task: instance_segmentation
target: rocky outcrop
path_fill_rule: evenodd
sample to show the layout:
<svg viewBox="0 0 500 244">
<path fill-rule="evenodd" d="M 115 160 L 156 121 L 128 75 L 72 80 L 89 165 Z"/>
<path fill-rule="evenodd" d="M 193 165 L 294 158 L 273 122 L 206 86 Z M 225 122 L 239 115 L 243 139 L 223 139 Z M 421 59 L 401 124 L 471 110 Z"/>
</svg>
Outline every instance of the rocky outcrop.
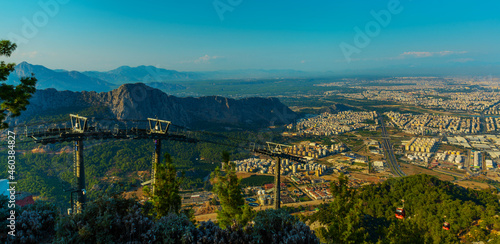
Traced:
<svg viewBox="0 0 500 244">
<path fill-rule="evenodd" d="M 35 93 L 27 110 L 23 114 L 21 119 L 36 116 L 42 116 L 52 111 L 63 110 L 68 113 L 92 107 L 105 107 L 109 109 L 109 115 L 122 120 L 141 120 L 152 117 L 169 120 L 178 125 L 200 128 L 208 124 L 243 126 L 253 126 L 257 127 L 289 123 L 296 119 L 297 115 L 275 98 L 246 98 L 237 100 L 218 96 L 196 97 L 181 98 L 169 95 L 157 89 L 152 88 L 141 83 L 135 84 L 125 84 L 114 90 L 100 93 L 92 92 L 83 92 L 57 91 L 53 89 L 39 90 Z"/>
</svg>

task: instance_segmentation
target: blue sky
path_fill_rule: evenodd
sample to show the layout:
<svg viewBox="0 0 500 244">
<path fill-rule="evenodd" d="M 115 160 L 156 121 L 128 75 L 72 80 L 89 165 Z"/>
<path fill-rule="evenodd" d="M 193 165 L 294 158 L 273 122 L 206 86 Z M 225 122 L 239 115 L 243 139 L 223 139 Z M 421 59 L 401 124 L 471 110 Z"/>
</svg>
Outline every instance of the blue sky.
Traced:
<svg viewBox="0 0 500 244">
<path fill-rule="evenodd" d="M 18 43 L 18 50 L 5 61 L 16 62 L 26 61 L 56 69 L 105 71 L 122 66 L 152 65 L 163 68 L 190 71 L 249 69 L 292 69 L 310 71 L 370 70 L 385 68 L 489 66 L 500 64 L 500 1 L 483 1 L 475 3 L 471 1 L 390 0 L 378 1 L 299 1 L 223 0 L 147 1 L 45 0 L 37 1 L 19 0 L 3 3 L 0 18 L 0 39 L 12 39 Z M 371 12 L 389 14 L 390 20 L 383 23 L 377 20 Z M 356 42 L 364 34 L 366 38 Z M 366 33 L 367 26 L 372 33 Z M 362 34 L 355 31 L 357 27 Z"/>
</svg>

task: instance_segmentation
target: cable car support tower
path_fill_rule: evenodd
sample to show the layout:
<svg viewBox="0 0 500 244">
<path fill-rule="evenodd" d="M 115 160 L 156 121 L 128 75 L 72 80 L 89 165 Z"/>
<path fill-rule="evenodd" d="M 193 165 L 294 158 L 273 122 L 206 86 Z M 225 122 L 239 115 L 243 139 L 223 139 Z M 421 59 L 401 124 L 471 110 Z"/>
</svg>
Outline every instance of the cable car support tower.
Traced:
<svg viewBox="0 0 500 244">
<path fill-rule="evenodd" d="M 70 114 L 71 124 L 71 128 L 50 128 L 45 131 L 32 133 L 28 135 L 29 137 L 33 138 L 35 143 L 40 143 L 44 145 L 71 141 L 75 142 L 74 171 L 77 185 L 76 189 L 72 189 L 70 193 L 77 193 L 77 197 L 75 205 L 70 207 L 76 210 L 71 212 L 79 213 L 85 208 L 86 196 L 85 170 L 83 153 L 84 149 L 83 140 L 116 139 L 149 139 L 154 141 L 155 145 L 153 156 L 153 162 L 151 175 L 152 177 L 153 193 L 154 195 L 154 186 L 156 174 L 156 165 L 160 162 L 161 156 L 161 140 L 169 140 L 193 143 L 199 142 L 198 140 L 184 136 L 185 135 L 167 133 L 171 123 L 170 121 L 148 118 L 149 125 L 149 129 L 140 129 L 136 128 L 126 129 L 120 129 L 116 127 L 112 130 L 98 130 L 94 127 L 88 127 L 88 118 L 77 115 Z"/>
<path fill-rule="evenodd" d="M 254 147 L 251 151 L 258 154 L 269 156 L 274 159 L 276 162 L 274 170 L 275 176 L 275 184 L 274 201 L 275 209 L 279 209 L 281 204 L 280 195 L 280 186 L 281 180 L 280 182 L 281 160 L 284 159 L 288 159 L 288 160 L 300 163 L 308 163 L 304 158 L 292 155 L 287 153 L 288 151 L 287 149 L 292 146 L 287 145 L 270 142 L 266 142 L 267 147 L 263 149 L 257 148 Z"/>
</svg>

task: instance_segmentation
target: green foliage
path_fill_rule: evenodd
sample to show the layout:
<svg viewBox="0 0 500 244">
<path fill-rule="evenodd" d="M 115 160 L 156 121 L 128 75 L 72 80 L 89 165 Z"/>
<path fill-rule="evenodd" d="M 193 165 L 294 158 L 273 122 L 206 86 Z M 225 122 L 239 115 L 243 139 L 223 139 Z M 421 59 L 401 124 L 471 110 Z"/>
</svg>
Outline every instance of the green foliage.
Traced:
<svg viewBox="0 0 500 244">
<path fill-rule="evenodd" d="M 0 230 L 2 233 L 0 236 L 0 243 L 43 243 L 52 241 L 55 231 L 55 224 L 58 218 L 59 212 L 54 204 L 43 201 L 37 201 L 32 205 L 28 205 L 22 208 L 16 205 L 15 208 L 8 208 L 8 199 L 5 195 L 0 195 Z M 9 218 L 11 209 L 15 211 L 15 237 L 6 234 L 11 230 L 8 226 L 10 221 L 6 219 Z"/>
<path fill-rule="evenodd" d="M 359 243 L 366 239 L 366 234 L 365 229 L 362 225 L 361 221 L 362 201 L 356 197 L 356 190 L 348 188 L 348 179 L 345 175 L 341 173 L 338 179 L 338 183 L 332 182 L 330 186 L 330 189 L 335 200 L 327 205 L 322 205 L 319 211 L 312 216 L 313 220 L 316 220 L 327 227 L 319 228 L 318 233 L 322 240 L 331 243 Z"/>
<path fill-rule="evenodd" d="M 86 207 L 82 213 L 64 217 L 59 220 L 56 227 L 56 235 L 53 243 L 127 243 L 136 242 L 141 243 L 145 240 L 152 239 L 151 235 L 154 235 L 151 230 L 154 224 L 153 220 L 146 215 L 143 208 L 135 200 L 116 197 L 102 196 L 95 201 L 88 203 Z"/>
<path fill-rule="evenodd" d="M 151 235 L 147 236 L 150 238 L 142 240 L 149 243 L 169 243 L 173 244 L 182 243 L 195 243 L 195 241 L 198 231 L 196 227 L 185 214 L 180 215 L 172 213 L 168 213 L 168 214 L 160 218 L 149 232 Z"/>
<path fill-rule="evenodd" d="M 497 214 L 500 209 L 496 192 L 468 190 L 448 182 L 441 181 L 434 177 L 427 175 L 416 175 L 407 177 L 391 179 L 379 184 L 365 186 L 357 190 L 349 189 L 347 185 L 348 178 L 340 175 L 338 184 L 332 184 L 332 193 L 335 198 L 333 202 L 321 206 L 319 211 L 309 219 L 324 224 L 317 232 L 324 241 L 334 243 L 358 243 L 363 242 L 374 243 L 378 242 L 385 243 L 458 243 L 460 235 L 464 235 L 471 240 L 478 241 L 485 241 L 498 237 L 492 232 L 499 230 L 500 224 Z M 401 199 L 405 199 L 406 220 L 399 220 L 394 217 L 394 212 L 397 207 L 401 207 Z M 443 230 L 444 215 L 451 226 L 449 231 Z"/>
<path fill-rule="evenodd" d="M 267 210 L 258 212 L 254 220 L 253 233 L 254 239 L 256 243 L 319 243 L 318 239 L 310 229 L 309 227 L 295 217 L 291 215 L 286 211 L 282 209 L 274 210 L 276 209 L 267 209 Z"/>
<path fill-rule="evenodd" d="M 54 202 L 56 195 L 58 200 L 58 207 L 63 207 L 63 203 L 69 203 L 69 193 L 63 192 L 63 189 L 67 189 L 71 187 L 71 182 L 74 179 L 72 171 L 72 155 L 64 153 L 56 155 L 27 153 L 25 154 L 18 153 L 16 156 L 16 178 L 18 183 L 16 187 L 16 190 L 24 192 L 28 192 L 42 197 Z M 6 156 L 5 157 L 0 158 L 0 178 L 6 178 L 8 177 Z M 7 155 L 6 151 L 0 151 L 0 155 Z"/>
<path fill-rule="evenodd" d="M 59 215 L 56 206 L 52 203 L 41 201 L 36 201 L 35 204 L 26 206 L 23 208 L 21 213 L 17 220 L 16 225 L 17 234 L 16 243 L 40 243 L 46 241 L 50 241 L 55 233 L 55 227 L 56 221 Z"/>
<path fill-rule="evenodd" d="M 7 116 L 15 117 L 20 115 L 22 111 L 26 110 L 26 108 L 32 95 L 36 90 L 35 86 L 37 81 L 32 73 L 32 77 L 22 77 L 20 80 L 20 84 L 16 86 L 3 83 L 0 86 L 0 102 L 1 100 L 0 109 L 0 129 L 8 128 L 8 124 L 4 122 Z M 17 45 L 6 40 L 0 40 L 0 56 L 5 56 L 9 57 L 16 48 Z M 15 68 L 15 63 L 10 63 L 6 64 L 3 60 L 0 63 L 0 82 L 6 81 L 9 75 Z"/>
<path fill-rule="evenodd" d="M 242 179 L 241 180 L 240 182 L 242 186 L 261 186 L 265 184 L 272 183 L 274 182 L 274 178 L 273 176 L 265 175 L 251 175 L 250 177 Z"/>
<path fill-rule="evenodd" d="M 144 140 L 128 140 L 114 141 L 84 141 L 84 157 L 88 200 L 93 200 L 104 193 L 117 194 L 127 191 L 148 179 L 139 177 L 135 171 L 151 171 L 151 161 L 153 149 L 153 142 Z M 16 156 L 16 170 L 18 182 L 18 190 L 42 196 L 56 203 L 58 207 L 64 209 L 69 207 L 70 198 L 68 193 L 62 190 L 74 187 L 75 179 L 73 172 L 73 153 L 30 153 L 32 149 L 40 146 L 33 143 L 26 144 L 18 143 L 15 148 L 20 152 Z M 203 161 L 195 159 L 200 157 L 200 148 L 211 148 L 215 150 L 221 150 L 226 147 L 206 143 L 196 144 L 181 143 L 172 141 L 163 141 L 162 150 L 170 152 L 172 161 L 178 170 L 186 171 L 186 175 L 181 185 L 181 189 L 198 189 L 204 187 L 209 187 L 204 180 L 221 163 L 210 163 L 217 159 L 207 158 Z M 44 147 L 45 150 L 56 152 L 63 150 L 71 150 L 75 144 L 68 142 L 56 144 L 50 144 Z M 0 157 L 0 178 L 8 178 L 7 157 Z M 5 148 L 0 154 L 7 155 Z M 111 176 L 116 176 L 116 180 L 110 180 Z M 238 157 L 247 157 L 237 153 Z M 109 180 L 102 180 L 106 176 Z"/>
<path fill-rule="evenodd" d="M 223 158 L 225 174 L 222 173 L 218 167 L 212 174 L 212 179 L 214 182 L 213 190 L 220 200 L 221 208 L 218 212 L 217 218 L 219 225 L 223 228 L 237 224 L 244 226 L 253 216 L 253 211 L 245 202 L 243 198 L 239 180 L 236 175 L 234 163 L 229 162 L 229 152 L 223 152 Z"/>
<path fill-rule="evenodd" d="M 178 178 L 176 169 L 172 162 L 170 155 L 166 152 L 164 156 L 165 159 L 165 163 L 157 163 L 156 168 L 156 178 L 154 186 L 154 192 L 152 196 L 152 201 L 157 218 L 160 218 L 167 215 L 169 213 L 179 213 L 181 206 L 182 201 L 179 192 L 179 188 L 182 182 L 182 178 Z"/>
<path fill-rule="evenodd" d="M 159 219 L 149 218 L 150 205 L 142 206 L 134 200 L 128 200 L 121 198 L 103 196 L 93 202 L 89 202 L 86 209 L 80 214 L 72 215 L 60 218 L 57 224 L 55 236 L 53 242 L 58 243 L 168 243 L 176 244 L 181 243 L 242 243 L 318 243 L 317 239 L 308 226 L 283 210 L 268 210 L 256 216 L 254 225 L 233 225 L 223 229 L 210 221 L 200 223 L 198 227 L 194 225 L 187 215 L 170 213 Z"/>
</svg>

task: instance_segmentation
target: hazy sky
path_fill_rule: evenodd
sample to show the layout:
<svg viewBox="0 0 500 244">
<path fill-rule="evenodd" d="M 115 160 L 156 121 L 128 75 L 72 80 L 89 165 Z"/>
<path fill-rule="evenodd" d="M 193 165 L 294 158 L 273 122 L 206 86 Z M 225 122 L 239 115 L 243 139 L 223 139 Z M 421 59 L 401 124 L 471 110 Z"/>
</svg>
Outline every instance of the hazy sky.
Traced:
<svg viewBox="0 0 500 244">
<path fill-rule="evenodd" d="M 18 43 L 18 49 L 12 57 L 4 60 L 18 63 L 22 61 L 43 65 L 53 69 L 84 70 L 108 70 L 123 66 L 153 65 L 161 68 L 191 71 L 239 69 L 293 69 L 309 71 L 330 71 L 423 66 L 442 67 L 472 65 L 498 65 L 500 61 L 500 1 L 461 1 L 453 0 L 349 1 L 302 1 L 220 0 L 148 1 L 44 0 L 38 1 L 18 0 L 4 2 L 0 11 L 0 39 L 10 39 Z"/>
</svg>

